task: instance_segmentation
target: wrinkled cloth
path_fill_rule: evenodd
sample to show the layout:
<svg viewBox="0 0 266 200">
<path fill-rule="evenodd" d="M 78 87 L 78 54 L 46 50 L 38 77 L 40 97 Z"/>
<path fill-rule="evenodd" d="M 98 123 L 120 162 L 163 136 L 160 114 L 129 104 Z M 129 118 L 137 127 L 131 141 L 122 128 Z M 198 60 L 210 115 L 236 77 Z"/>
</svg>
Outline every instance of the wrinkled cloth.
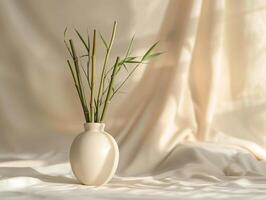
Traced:
<svg viewBox="0 0 266 200">
<path fill-rule="evenodd" d="M 265 199 L 266 177 L 265 153 L 266 141 L 266 77 L 266 57 L 263 52 L 266 45 L 266 2 L 258 0 L 172 0 L 112 1 L 106 0 L 94 1 L 76 0 L 37 1 L 31 0 L 1 0 L 0 5 L 0 145 L 0 199 L 94 199 L 207 199 Z M 135 33 L 134 55 L 141 55 L 155 40 L 160 40 L 157 50 L 165 53 L 146 66 L 141 67 L 112 102 L 106 118 L 107 131 L 117 140 L 120 152 L 120 160 L 116 176 L 106 186 L 95 188 L 81 185 L 77 183 L 71 171 L 68 160 L 69 149 L 74 137 L 82 130 L 83 117 L 76 93 L 65 61 L 67 53 L 63 43 L 63 31 L 68 27 L 67 37 L 74 37 L 73 28 L 78 28 L 84 35 L 88 29 L 96 28 L 105 36 L 109 36 L 113 21 L 118 20 L 118 31 L 111 57 L 112 62 L 117 54 L 123 55 L 131 38 Z M 99 47 L 97 65 L 101 65 L 104 52 Z M 77 51 L 81 52 L 81 46 L 77 46 Z"/>
<path fill-rule="evenodd" d="M 158 167 L 157 172 L 152 175 L 134 176 L 122 177 L 116 176 L 106 185 L 99 187 L 90 187 L 79 184 L 73 176 L 69 163 L 52 164 L 47 165 L 41 160 L 34 160 L 10 161 L 2 162 L 0 166 L 0 195 L 1 199 L 18 199 L 22 200 L 37 199 L 69 199 L 77 198 L 81 200 L 87 200 L 107 199 L 122 200 L 127 199 L 131 200 L 148 199 L 158 200 L 165 199 L 198 199 L 203 200 L 207 198 L 214 200 L 223 199 L 265 199 L 266 195 L 265 186 L 266 162 L 259 161 L 247 151 L 240 150 L 233 147 L 229 148 L 222 145 L 208 143 L 196 144 L 191 142 L 186 144 L 180 144 L 168 158 Z"/>
</svg>

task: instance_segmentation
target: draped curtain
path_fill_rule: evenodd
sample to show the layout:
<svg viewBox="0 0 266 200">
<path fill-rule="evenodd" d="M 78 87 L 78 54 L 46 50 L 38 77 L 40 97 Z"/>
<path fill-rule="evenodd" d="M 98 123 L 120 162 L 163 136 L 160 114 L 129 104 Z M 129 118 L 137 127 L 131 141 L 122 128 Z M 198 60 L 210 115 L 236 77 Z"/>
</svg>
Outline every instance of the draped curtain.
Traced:
<svg viewBox="0 0 266 200">
<path fill-rule="evenodd" d="M 139 1 L 135 0 L 65 1 L 1 0 L 0 5 L 0 116 L 0 157 L 1 161 L 9 161 L 19 159 L 41 160 L 41 164 L 46 164 L 67 162 L 69 147 L 76 134 L 82 131 L 82 112 L 65 62 L 67 53 L 64 48 L 63 33 L 66 26 L 70 29 L 77 28 L 83 32 L 96 28 L 107 36 L 110 32 L 114 20 L 118 20 L 118 32 L 112 58 L 123 53 L 131 37 L 135 34 L 134 54 L 141 54 L 153 41 L 160 40 L 158 50 L 165 53 L 141 68 L 123 89 L 123 94 L 119 94 L 114 100 L 106 118 L 107 129 L 117 140 L 120 150 L 120 161 L 117 174 L 121 176 L 143 176 L 156 175 L 175 170 L 197 162 L 197 167 L 189 170 L 212 171 L 214 176 L 223 174 L 228 163 L 235 159 L 242 168 L 257 173 L 266 174 L 265 169 L 260 166 L 266 156 L 265 150 L 266 144 L 266 57 L 265 53 L 266 41 L 266 2 L 258 0 L 199 0 Z M 97 65 L 101 65 L 104 51 L 99 49 Z M 183 177 L 186 169 L 180 174 L 177 170 L 175 175 Z M 248 157 L 238 157 L 240 151 Z M 70 30 L 69 37 L 74 37 Z"/>
<path fill-rule="evenodd" d="M 142 78 L 136 87 L 111 119 L 118 140 L 120 144 L 122 159 L 120 169 L 127 174 L 134 174 L 135 172 L 146 173 L 157 169 L 167 156 L 171 155 L 181 141 L 214 141 L 220 143 L 233 144 L 247 149 L 261 159 L 265 158 L 265 151 L 260 147 L 265 147 L 265 61 L 264 49 L 266 44 L 263 34 L 266 28 L 265 23 L 265 2 L 253 1 L 170 1 L 166 11 L 158 38 L 163 38 L 165 55 L 148 66 Z"/>
</svg>

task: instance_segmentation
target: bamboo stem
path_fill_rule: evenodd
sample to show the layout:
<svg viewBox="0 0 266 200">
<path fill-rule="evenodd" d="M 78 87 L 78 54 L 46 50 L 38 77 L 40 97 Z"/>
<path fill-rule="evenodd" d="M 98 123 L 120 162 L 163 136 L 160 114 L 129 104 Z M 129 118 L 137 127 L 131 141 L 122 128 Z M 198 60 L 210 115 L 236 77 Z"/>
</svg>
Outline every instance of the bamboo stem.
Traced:
<svg viewBox="0 0 266 200">
<path fill-rule="evenodd" d="M 74 84 L 80 100 L 82 107 L 85 119 L 86 119 L 86 123 L 87 122 L 89 121 L 88 117 L 86 113 L 86 109 L 84 105 L 84 103 L 81 96 L 80 91 L 78 87 L 78 85 L 74 74 L 74 70 L 73 70 L 69 60 L 67 60 L 67 62 L 71 72 L 73 80 L 74 80 Z"/>
<path fill-rule="evenodd" d="M 114 40 L 116 31 L 117 24 L 116 20 L 114 23 L 111 37 L 108 48 L 107 49 L 102 70 L 100 82 L 99 87 L 97 99 L 97 112 L 99 115 L 99 108 L 100 96 L 103 95 L 102 92 L 102 90 L 104 83 L 103 83 L 105 79 L 104 78 L 104 77 L 106 70 L 107 63 L 110 53 Z"/>
<path fill-rule="evenodd" d="M 108 68 L 108 61 L 115 37 L 117 24 L 115 21 L 113 25 L 112 34 L 109 43 L 109 45 L 100 33 L 100 36 L 106 48 L 106 52 L 102 66 L 100 79 L 98 88 L 96 88 L 96 82 L 98 83 L 96 78 L 96 43 L 97 39 L 96 30 L 93 31 L 92 51 L 90 51 L 90 44 L 89 33 L 87 37 L 88 41 L 86 41 L 78 31 L 79 30 L 75 30 L 79 38 L 86 49 L 87 54 L 78 57 L 75 50 L 72 40 L 69 40 L 69 45 L 64 39 L 64 42 L 72 60 L 71 61 L 67 60 L 70 70 L 81 104 L 86 121 L 87 122 L 102 122 L 108 109 L 109 104 L 113 97 L 124 85 L 129 78 L 143 62 L 151 59 L 161 54 L 162 53 L 153 53 L 152 51 L 156 46 L 159 43 L 157 42 L 150 47 L 142 57 L 140 61 L 138 61 L 137 56 L 130 56 L 134 37 L 131 39 L 124 58 L 120 60 L 119 56 L 116 59 L 115 64 Z M 123 67 L 128 71 L 128 77 L 123 78 L 125 79 L 116 86 L 114 85 L 115 79 Z M 82 71 L 87 79 L 88 85 L 90 90 L 85 92 L 85 87 L 82 82 Z M 80 58 L 85 57 L 83 56 L 88 56 L 87 64 L 87 69 L 83 68 Z M 129 72 L 127 68 L 127 64 L 132 64 L 137 63 Z M 64 33 L 64 37 L 65 39 L 66 29 Z M 91 97 L 87 100 L 87 95 Z M 81 68 L 83 70 L 80 72 Z"/>
<path fill-rule="evenodd" d="M 109 99 L 111 94 L 111 90 L 113 86 L 114 82 L 114 79 L 116 74 L 116 70 L 118 66 L 119 61 L 119 57 L 117 57 L 113 71 L 111 76 L 111 80 L 110 81 L 108 90 L 104 104 L 102 115 L 100 121 L 102 122 L 105 116 L 106 110 L 109 104 Z"/>
<path fill-rule="evenodd" d="M 70 45 L 73 57 L 72 55 L 72 58 L 74 63 L 75 69 L 76 77 L 75 79 L 74 70 L 72 68 L 70 63 L 68 59 L 67 62 L 71 71 L 74 81 L 76 89 L 78 93 L 79 97 L 83 110 L 84 115 L 87 123 L 88 121 L 89 123 L 89 112 L 87 107 L 85 97 L 84 99 L 83 89 L 82 80 L 80 74 L 79 66 L 78 61 L 78 59 L 76 55 L 74 46 L 72 40 L 69 40 Z"/>
<path fill-rule="evenodd" d="M 91 117 L 91 122 L 94 122 L 94 84 L 95 80 L 94 82 L 95 74 L 95 59 L 96 43 L 96 30 L 94 30 L 93 35 L 93 41 L 92 54 L 92 58 L 91 75 L 91 94 L 90 101 Z"/>
<path fill-rule="evenodd" d="M 89 33 L 88 35 L 88 39 L 87 43 L 88 41 L 87 47 L 87 51 L 88 55 L 87 59 L 88 57 L 87 64 L 87 75 L 88 83 L 90 83 L 89 76 L 90 72 L 89 74 L 90 60 L 90 42 Z M 90 89 L 91 89 L 91 85 L 89 84 Z"/>
</svg>

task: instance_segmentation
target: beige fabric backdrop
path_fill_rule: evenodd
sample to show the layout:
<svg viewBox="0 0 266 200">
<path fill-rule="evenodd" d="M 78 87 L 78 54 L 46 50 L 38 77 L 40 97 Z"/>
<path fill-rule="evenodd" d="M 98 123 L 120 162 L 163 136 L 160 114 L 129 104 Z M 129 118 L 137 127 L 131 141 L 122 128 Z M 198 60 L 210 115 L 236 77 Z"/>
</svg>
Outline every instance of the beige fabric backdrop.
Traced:
<svg viewBox="0 0 266 200">
<path fill-rule="evenodd" d="M 147 172 L 151 170 L 176 148 L 176 146 L 185 136 L 194 137 L 198 140 L 217 141 L 236 144 L 249 149 L 260 157 L 265 157 L 263 149 L 248 141 L 253 142 L 265 147 L 265 132 L 266 126 L 265 119 L 266 115 L 265 111 L 266 107 L 265 82 L 266 58 L 263 52 L 266 44 L 263 34 L 266 29 L 265 22 L 265 2 L 255 1 L 171 1 L 166 12 L 160 35 L 166 51 L 166 55 L 156 62 L 151 64 L 136 88 L 128 98 L 123 107 L 118 113 L 114 120 L 120 119 L 114 133 L 118 133 L 122 157 L 124 162 L 119 166 L 130 174 L 135 172 L 137 167 L 141 172 Z M 145 158 L 149 160 L 149 165 L 142 163 Z M 234 137 L 246 140 L 246 141 L 234 140 Z"/>
<path fill-rule="evenodd" d="M 46 165 L 67 162 L 69 146 L 75 134 L 82 130 L 83 117 L 80 106 L 65 63 L 66 53 L 63 43 L 63 32 L 65 27 L 76 27 L 85 32 L 87 27 L 100 29 L 105 35 L 109 34 L 114 19 L 119 22 L 118 35 L 113 55 L 122 53 L 133 34 L 136 34 L 135 54 L 139 53 L 156 40 L 160 40 L 160 50 L 167 52 L 138 72 L 124 89 L 127 93 L 116 97 L 107 117 L 107 130 L 115 137 L 119 144 L 121 158 L 118 171 L 119 175 L 128 176 L 166 174 L 162 177 L 192 177 L 193 173 L 197 173 L 218 177 L 228 174 L 266 174 L 265 162 L 255 160 L 265 158 L 266 133 L 266 57 L 264 53 L 266 45 L 266 2 L 257 0 L 204 0 L 140 1 L 134 0 L 68 1 L 1 0 L 0 5 L 0 125 L 1 129 L 0 140 L 0 156 L 2 162 L 6 161 L 31 159 L 36 164 Z M 232 162 L 238 164 L 237 168 L 231 166 Z M 1 171 L 9 177 L 10 173 Z M 178 184 L 174 181 L 169 184 Z"/>
<path fill-rule="evenodd" d="M 155 41 L 167 6 L 167 1 L 116 1 L 58 1 L 27 1 L 0 1 L 0 40 L 1 98 L 1 137 L 0 144 L 1 152 L 14 153 L 24 153 L 30 157 L 36 153 L 59 152 L 63 150 L 68 153 L 69 145 L 68 136 L 76 134 L 82 130 L 84 120 L 79 102 L 66 63 L 67 54 L 63 41 L 63 34 L 65 27 L 77 28 L 84 33 L 89 29 L 97 28 L 107 37 L 110 33 L 114 20 L 118 20 L 118 36 L 113 52 L 113 57 L 124 52 L 131 37 L 136 33 L 135 53 L 141 52 Z M 130 82 L 131 88 L 137 80 L 135 76 Z M 100 55 L 104 54 L 103 49 L 99 54 L 98 64 L 102 63 Z M 119 104 L 119 99 L 115 99 L 114 106 Z M 126 95 L 120 95 L 121 101 Z"/>
</svg>

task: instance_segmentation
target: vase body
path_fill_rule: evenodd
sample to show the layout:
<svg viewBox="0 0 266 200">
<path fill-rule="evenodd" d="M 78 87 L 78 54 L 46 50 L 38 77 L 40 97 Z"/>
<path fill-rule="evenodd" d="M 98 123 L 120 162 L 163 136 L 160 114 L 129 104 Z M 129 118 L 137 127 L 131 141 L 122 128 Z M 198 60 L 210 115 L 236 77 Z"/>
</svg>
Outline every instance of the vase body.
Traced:
<svg viewBox="0 0 266 200">
<path fill-rule="evenodd" d="M 74 140 L 71 146 L 70 153 L 70 162 L 72 170 L 77 179 L 83 184 L 93 186 L 99 186 L 104 184 L 108 182 L 113 176 L 117 168 L 118 163 L 119 159 L 119 152 L 117 144 L 113 137 L 104 131 L 104 123 L 86 123 L 84 125 L 85 131 L 79 134 Z"/>
</svg>

